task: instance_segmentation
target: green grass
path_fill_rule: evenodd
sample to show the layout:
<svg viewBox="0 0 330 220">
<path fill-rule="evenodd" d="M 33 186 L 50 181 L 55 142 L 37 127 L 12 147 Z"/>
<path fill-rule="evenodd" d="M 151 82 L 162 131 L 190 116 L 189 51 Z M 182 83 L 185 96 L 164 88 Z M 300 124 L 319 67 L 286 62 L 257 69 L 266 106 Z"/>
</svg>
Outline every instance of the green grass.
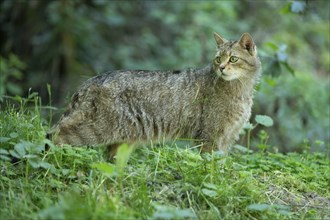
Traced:
<svg viewBox="0 0 330 220">
<path fill-rule="evenodd" d="M 40 108 L 29 109 L 21 104 L 18 108 L 6 106 L 0 113 L 0 162 L 1 166 L 0 185 L 0 219 L 330 219 L 330 161 L 326 154 L 310 153 L 306 150 L 302 154 L 292 153 L 287 154 L 273 153 L 263 149 L 262 152 L 241 151 L 235 150 L 228 157 L 218 152 L 211 154 L 199 154 L 196 149 L 168 145 L 162 146 L 140 147 L 131 152 L 131 148 L 125 145 L 121 148 L 115 163 L 108 162 L 102 147 L 94 148 L 76 148 L 69 146 L 59 148 L 43 138 L 48 128 L 47 122 L 40 117 Z M 50 146 L 50 151 L 44 151 L 45 142 Z M 11 156 L 21 159 L 15 162 L 10 161 Z M 36 97 L 30 99 L 37 107 Z"/>
</svg>

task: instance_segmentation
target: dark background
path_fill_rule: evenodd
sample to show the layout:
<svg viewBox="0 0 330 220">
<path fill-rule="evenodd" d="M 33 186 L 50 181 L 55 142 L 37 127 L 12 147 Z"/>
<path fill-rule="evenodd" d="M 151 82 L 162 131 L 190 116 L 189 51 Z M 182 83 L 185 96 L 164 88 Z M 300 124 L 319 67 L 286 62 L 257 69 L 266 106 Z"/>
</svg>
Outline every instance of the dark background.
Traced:
<svg viewBox="0 0 330 220">
<path fill-rule="evenodd" d="M 62 112 L 71 95 L 83 81 L 96 74 L 115 69 L 175 69 L 191 67 L 201 67 L 209 63 L 215 52 L 215 45 L 212 32 L 217 32 L 227 39 L 238 39 L 243 32 L 248 32 L 254 37 L 263 65 L 263 76 L 255 99 L 254 114 L 268 115 L 274 119 L 274 126 L 266 129 L 261 127 L 253 133 L 256 140 L 264 138 L 259 129 L 265 129 L 269 136 L 268 143 L 283 151 L 302 150 L 307 144 L 315 150 L 324 150 L 329 149 L 330 132 L 329 93 L 330 52 L 329 1 L 318 0 L 308 1 L 170 1 L 124 1 L 92 0 L 1 0 L 0 5 L 0 53 L 1 57 L 0 76 L 0 106 L 10 96 L 26 96 L 33 91 L 38 92 L 45 106 L 50 104 L 47 84 L 51 85 L 51 105 L 58 107 L 57 116 Z"/>
</svg>

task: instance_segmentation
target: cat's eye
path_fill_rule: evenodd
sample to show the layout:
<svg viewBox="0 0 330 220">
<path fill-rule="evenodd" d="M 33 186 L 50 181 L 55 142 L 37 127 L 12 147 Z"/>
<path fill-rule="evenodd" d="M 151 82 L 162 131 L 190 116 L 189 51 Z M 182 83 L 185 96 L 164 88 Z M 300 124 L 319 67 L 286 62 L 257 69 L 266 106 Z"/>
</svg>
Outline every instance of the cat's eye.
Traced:
<svg viewBox="0 0 330 220">
<path fill-rule="evenodd" d="M 217 63 L 217 65 L 221 64 L 221 57 L 219 56 L 217 56 L 214 61 L 216 65 Z"/>
<path fill-rule="evenodd" d="M 231 56 L 229 60 L 232 64 L 233 63 L 237 62 L 239 58 L 235 56 Z"/>
</svg>

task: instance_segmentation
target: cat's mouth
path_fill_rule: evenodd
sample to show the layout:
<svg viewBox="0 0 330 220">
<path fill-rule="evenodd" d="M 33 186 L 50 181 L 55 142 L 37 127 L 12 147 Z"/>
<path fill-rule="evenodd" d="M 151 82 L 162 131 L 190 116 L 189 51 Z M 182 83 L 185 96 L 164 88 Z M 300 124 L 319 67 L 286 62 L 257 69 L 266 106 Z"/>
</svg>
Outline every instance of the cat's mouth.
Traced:
<svg viewBox="0 0 330 220">
<path fill-rule="evenodd" d="M 236 74 L 232 74 L 224 73 L 226 72 L 219 70 L 221 69 L 217 69 L 216 73 L 218 76 L 219 77 L 220 77 L 226 81 L 230 81 L 236 79 L 236 77 L 237 79 Z"/>
<path fill-rule="evenodd" d="M 226 81 L 230 81 L 236 79 L 237 78 L 235 74 L 227 74 L 223 72 L 222 71 L 220 77 Z"/>
</svg>

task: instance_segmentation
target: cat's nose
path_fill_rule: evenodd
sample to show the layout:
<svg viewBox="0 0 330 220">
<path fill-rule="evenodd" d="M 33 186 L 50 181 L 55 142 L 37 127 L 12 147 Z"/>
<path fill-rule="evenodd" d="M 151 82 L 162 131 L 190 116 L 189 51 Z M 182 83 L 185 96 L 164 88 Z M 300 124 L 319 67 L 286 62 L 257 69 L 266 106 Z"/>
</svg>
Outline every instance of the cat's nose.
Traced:
<svg viewBox="0 0 330 220">
<path fill-rule="evenodd" d="M 225 68 L 225 65 L 220 65 L 220 69 L 221 73 Z"/>
</svg>

